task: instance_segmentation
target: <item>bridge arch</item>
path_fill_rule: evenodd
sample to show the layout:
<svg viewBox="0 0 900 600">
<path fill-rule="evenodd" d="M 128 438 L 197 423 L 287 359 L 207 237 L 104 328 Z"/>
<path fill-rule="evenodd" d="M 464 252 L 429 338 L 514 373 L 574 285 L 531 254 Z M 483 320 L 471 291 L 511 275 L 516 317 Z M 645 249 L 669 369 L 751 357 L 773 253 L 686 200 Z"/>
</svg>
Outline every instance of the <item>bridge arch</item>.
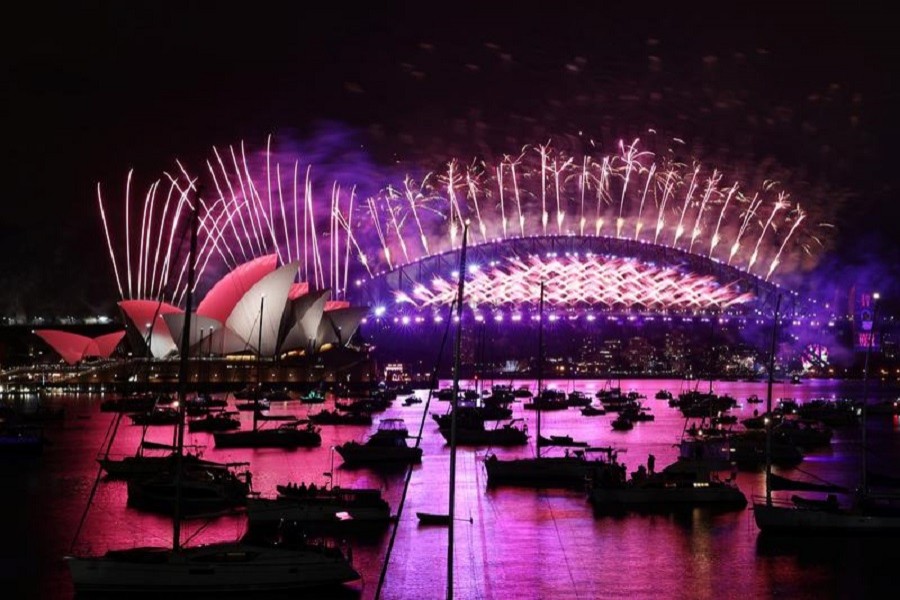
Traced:
<svg viewBox="0 0 900 600">
<path fill-rule="evenodd" d="M 468 246 L 467 301 L 471 310 L 490 312 L 536 308 L 538 279 L 548 272 L 571 278 L 574 271 L 583 279 L 565 281 L 571 292 L 553 295 L 547 303 L 551 309 L 575 313 L 594 312 L 613 314 L 719 314 L 768 317 L 773 316 L 777 297 L 781 296 L 781 316 L 790 317 L 798 307 L 799 299 L 796 293 L 739 268 L 682 249 L 629 239 L 602 236 L 544 235 L 499 240 Z M 426 314 L 448 306 L 453 297 L 459 262 L 459 248 L 432 255 L 368 278 L 356 279 L 348 293 L 352 303 L 370 306 L 378 312 L 405 315 Z M 521 278 L 514 293 L 502 294 L 503 282 L 491 275 Z M 593 277 L 607 277 L 604 289 L 587 293 Z M 510 273 L 523 267 L 532 271 Z M 478 281 L 479 271 L 488 272 Z"/>
</svg>

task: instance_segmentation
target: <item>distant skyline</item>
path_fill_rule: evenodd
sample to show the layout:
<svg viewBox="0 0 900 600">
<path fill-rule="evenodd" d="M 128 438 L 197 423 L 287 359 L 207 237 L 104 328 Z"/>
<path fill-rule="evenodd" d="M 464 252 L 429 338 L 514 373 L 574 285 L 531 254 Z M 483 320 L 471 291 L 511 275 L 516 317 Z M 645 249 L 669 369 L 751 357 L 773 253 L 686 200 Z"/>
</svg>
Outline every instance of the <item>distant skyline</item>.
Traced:
<svg viewBox="0 0 900 600">
<path fill-rule="evenodd" d="M 2 314 L 54 312 L 83 315 L 110 310 L 117 297 L 96 206 L 97 184 L 113 199 L 124 187 L 129 168 L 144 184 L 175 168 L 176 159 L 199 171 L 213 148 L 246 142 L 249 148 L 262 149 L 269 134 L 278 148 L 321 166 L 322 174 L 349 173 L 380 186 L 404 173 L 429 171 L 450 155 L 462 158 L 517 152 L 522 144 L 596 145 L 606 151 L 619 139 L 681 138 L 686 159 L 696 158 L 741 178 L 774 177 L 835 226 L 835 236 L 821 252 L 817 271 L 784 281 L 810 286 L 854 283 L 883 289 L 889 303 L 899 292 L 897 228 L 889 216 L 897 190 L 897 171 L 890 164 L 897 131 L 892 83 L 899 63 L 889 21 L 877 12 L 854 5 L 701 4 L 585 8 L 577 3 L 470 5 L 436 8 L 395 2 L 365 13 L 348 9 L 311 10 L 277 3 L 239 9 L 194 4 L 108 5 L 27 8 L 6 36 L 9 110 L 7 202 L 0 223 Z"/>
</svg>

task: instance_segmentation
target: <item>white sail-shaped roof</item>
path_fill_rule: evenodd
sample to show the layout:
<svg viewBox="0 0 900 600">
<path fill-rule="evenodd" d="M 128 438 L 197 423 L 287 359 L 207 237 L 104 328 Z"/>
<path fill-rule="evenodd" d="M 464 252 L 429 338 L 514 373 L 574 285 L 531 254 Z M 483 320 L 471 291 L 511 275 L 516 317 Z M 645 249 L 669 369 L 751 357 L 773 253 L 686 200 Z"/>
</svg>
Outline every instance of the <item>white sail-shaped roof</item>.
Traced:
<svg viewBox="0 0 900 600">
<path fill-rule="evenodd" d="M 248 343 L 236 334 L 226 327 L 222 328 L 214 332 L 211 343 L 213 354 L 222 355 L 234 354 L 246 351 L 249 349 Z"/>
<path fill-rule="evenodd" d="M 325 305 L 330 295 L 330 290 L 321 290 L 306 294 L 292 301 L 290 309 L 292 314 L 293 322 L 282 343 L 282 351 L 298 350 L 312 350 L 318 347 L 317 340 L 319 328 L 322 318 Z"/>
<path fill-rule="evenodd" d="M 222 323 L 215 319 L 196 314 L 192 314 L 189 338 L 190 354 L 195 355 L 209 354 L 213 334 L 224 327 Z M 180 348 L 185 317 L 184 313 L 170 313 L 163 316 L 173 338 Z"/>
<path fill-rule="evenodd" d="M 278 338 L 283 312 L 287 304 L 289 290 L 297 274 L 299 263 L 295 261 L 286 265 L 267 275 L 257 282 L 243 295 L 226 321 L 225 325 L 245 342 L 246 346 L 262 356 L 273 356 L 277 350 Z M 262 330 L 262 344 L 259 343 L 260 325 Z"/>
<path fill-rule="evenodd" d="M 345 346 L 358 328 L 362 320 L 370 310 L 366 307 L 348 307 L 325 312 L 322 321 L 324 327 L 320 329 L 320 336 L 318 342 L 318 348 L 327 343 Z"/>
</svg>

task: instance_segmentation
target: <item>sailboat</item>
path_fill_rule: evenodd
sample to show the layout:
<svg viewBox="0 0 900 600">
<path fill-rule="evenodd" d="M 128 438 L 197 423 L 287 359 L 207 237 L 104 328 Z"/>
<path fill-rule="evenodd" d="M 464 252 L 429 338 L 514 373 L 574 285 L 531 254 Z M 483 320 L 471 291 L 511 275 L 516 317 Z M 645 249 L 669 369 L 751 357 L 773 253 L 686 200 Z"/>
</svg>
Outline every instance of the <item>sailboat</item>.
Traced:
<svg viewBox="0 0 900 600">
<path fill-rule="evenodd" d="M 147 478 L 130 478 L 127 483 L 127 505 L 140 510 L 165 514 L 174 514 L 176 504 L 180 504 L 180 511 L 185 516 L 211 513 L 229 509 L 244 505 L 250 492 L 248 472 L 236 473 L 230 467 L 202 466 L 182 461 L 180 474 L 171 467 Z"/>
<path fill-rule="evenodd" d="M 213 433 L 216 448 L 250 448 L 273 447 L 287 448 L 306 447 L 317 447 L 321 445 L 321 436 L 318 427 L 308 420 L 291 419 L 283 422 L 276 427 L 268 428 L 262 428 L 258 425 L 261 420 L 261 406 L 265 400 L 261 398 L 262 393 L 254 393 L 252 400 L 253 412 L 252 429 L 244 431 L 220 431 Z M 265 299 L 264 295 L 260 300 L 257 367 L 257 383 L 256 390 L 262 390 L 260 369 L 261 365 L 263 315 Z"/>
<path fill-rule="evenodd" d="M 512 410 L 497 403 L 491 406 L 478 405 L 472 400 L 466 400 L 466 405 L 460 405 L 459 396 L 458 367 L 452 390 L 451 408 L 446 414 L 440 415 L 432 413 L 432 417 L 438 425 L 440 433 L 450 446 L 510 446 L 526 444 L 528 436 L 526 423 L 520 418 L 512 419 Z M 462 303 L 462 291 L 464 287 L 463 273 L 465 268 L 463 259 L 460 266 L 459 297 L 456 303 Z M 457 321 L 457 339 L 460 339 L 462 318 L 460 310 Z M 497 421 L 491 428 L 486 425 L 487 420 Z M 463 248 L 465 248 L 465 232 L 464 230 Z"/>
<path fill-rule="evenodd" d="M 600 478 L 613 467 L 617 451 L 611 447 L 593 447 L 579 448 L 562 456 L 541 456 L 541 450 L 544 438 L 541 434 L 541 410 L 536 410 L 536 451 L 534 457 L 505 460 L 499 458 L 492 452 L 483 459 L 488 478 L 488 485 L 513 485 L 535 487 L 560 487 L 583 488 L 586 481 Z M 534 397 L 541 398 L 543 362 L 543 327 L 544 283 L 542 280 L 540 290 L 537 383 L 537 391 Z M 600 453 L 598 458 L 588 458 L 588 452 Z"/>
<path fill-rule="evenodd" d="M 359 579 L 360 575 L 340 548 L 293 539 L 269 540 L 244 538 L 232 541 L 190 547 L 182 546 L 180 502 L 176 502 L 171 547 L 140 547 L 109 551 L 100 555 L 70 555 L 65 557 L 76 593 L 100 592 L 165 594 L 182 592 L 197 593 L 257 593 L 334 585 Z M 191 312 L 197 237 L 197 208 L 192 213 L 185 319 L 181 343 L 178 392 L 181 420 L 177 427 L 175 459 L 176 485 L 180 490 L 183 452 L 185 405 Z"/>
<path fill-rule="evenodd" d="M 173 444 L 154 442 L 142 438 L 134 455 L 125 456 L 120 458 L 113 457 L 110 453 L 111 439 L 107 451 L 96 459 L 101 469 L 105 472 L 108 479 L 127 479 L 157 474 L 171 467 L 175 460 L 175 448 Z M 193 452 L 183 454 L 182 461 L 186 464 L 196 463 L 199 465 L 213 467 L 217 466 L 226 467 L 229 463 L 219 463 L 201 459 L 197 453 Z"/>
<path fill-rule="evenodd" d="M 448 540 L 448 565 L 447 598 L 451 598 L 453 589 L 452 579 L 453 567 L 453 559 L 455 506 L 456 456 L 461 426 L 461 410 L 459 405 L 460 391 L 459 383 L 461 364 L 462 314 L 466 261 L 468 221 L 463 228 L 456 303 L 457 313 L 457 325 L 455 343 L 453 379 L 451 390 L 451 408 L 447 415 L 448 421 L 445 426 L 440 426 L 440 431 L 450 445 L 449 502 L 449 513 L 436 513 L 420 511 L 416 513 L 419 523 L 425 525 L 445 525 L 449 527 Z M 475 421 L 479 422 L 482 430 L 484 430 L 484 421 L 475 417 Z M 477 424 L 471 426 L 477 429 Z"/>
<path fill-rule="evenodd" d="M 867 411 L 867 393 L 869 360 L 875 329 L 878 295 L 875 293 L 872 314 L 872 327 L 866 351 L 863 379 L 863 390 L 861 424 L 861 465 L 859 486 L 844 503 L 838 500 L 837 494 L 847 490 L 829 484 L 795 481 L 785 477 L 777 476 L 771 472 L 771 459 L 766 462 L 766 494 L 764 499 L 755 499 L 753 505 L 754 519 L 761 532 L 782 532 L 794 534 L 837 533 L 868 533 L 895 536 L 900 535 L 900 494 L 888 492 L 880 494 L 874 493 L 870 486 L 873 482 L 867 471 L 866 423 Z M 771 492 L 775 490 L 818 492 L 828 494 L 824 499 L 818 498 L 814 499 L 795 495 L 788 501 L 774 499 Z M 771 413 L 775 341 L 776 335 L 773 331 L 772 354 L 770 359 L 767 398 L 767 411 Z M 766 427 L 768 439 L 772 438 L 772 425 L 771 420 Z M 777 332 L 777 308 L 776 304 L 776 328 Z"/>
<path fill-rule="evenodd" d="M 144 423 L 140 442 L 134 454 L 121 457 L 112 456 L 111 450 L 122 419 L 133 410 L 144 412 L 171 405 L 173 400 L 172 396 L 146 392 L 137 392 L 129 387 L 123 397 L 101 403 L 101 411 L 115 409 L 116 415 L 110 425 L 110 433 L 107 438 L 106 448 L 104 453 L 96 459 L 102 471 L 106 473 L 108 479 L 128 479 L 152 476 L 171 469 L 175 461 L 175 448 L 173 443 L 160 443 L 146 439 L 150 423 Z M 203 460 L 199 456 L 200 449 L 196 447 L 189 448 L 185 446 L 183 450 L 192 450 L 183 454 L 182 459 L 184 464 L 215 468 L 227 468 L 234 465 Z M 158 312 L 153 318 L 145 341 L 149 356 L 153 325 L 157 317 Z M 169 424 L 174 426 L 177 434 L 178 417 Z M 160 298 L 157 309 L 163 304 Z M 139 374 L 135 374 L 136 380 Z"/>
</svg>

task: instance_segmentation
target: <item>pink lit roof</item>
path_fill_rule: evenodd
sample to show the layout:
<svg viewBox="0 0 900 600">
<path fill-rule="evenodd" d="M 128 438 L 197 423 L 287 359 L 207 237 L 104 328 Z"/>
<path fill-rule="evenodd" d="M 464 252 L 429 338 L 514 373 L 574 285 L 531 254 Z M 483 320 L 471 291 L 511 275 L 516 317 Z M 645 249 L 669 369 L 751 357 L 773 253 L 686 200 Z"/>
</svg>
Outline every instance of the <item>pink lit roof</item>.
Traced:
<svg viewBox="0 0 900 600">
<path fill-rule="evenodd" d="M 115 332 L 99 336 L 93 339 L 96 346 L 97 356 L 108 358 L 119 344 L 125 335 L 125 330 Z"/>
<path fill-rule="evenodd" d="M 347 301 L 339 300 L 330 300 L 325 303 L 324 310 L 326 312 L 335 310 L 340 309 L 349 308 L 351 304 Z"/>
<path fill-rule="evenodd" d="M 99 336 L 95 338 L 60 330 L 43 329 L 33 332 L 40 337 L 52 347 L 63 359 L 67 364 L 74 364 L 87 357 L 94 356 L 108 358 L 125 335 L 125 330 Z"/>
<path fill-rule="evenodd" d="M 309 282 L 301 282 L 299 283 L 295 283 L 292 285 L 288 295 L 288 300 L 295 300 L 300 297 L 308 293 L 309 293 Z"/>
<path fill-rule="evenodd" d="M 161 327 L 168 333 L 168 329 L 161 315 L 172 313 L 178 313 L 183 312 L 179 308 L 167 303 L 153 300 L 126 300 L 118 302 L 118 304 L 132 322 L 141 332 L 145 334 L 155 314 L 158 320 L 153 324 L 154 328 Z"/>
<path fill-rule="evenodd" d="M 161 315 L 182 312 L 179 308 L 169 304 L 151 300 L 125 300 L 117 303 L 128 318 L 140 333 L 145 340 L 150 333 L 150 324 L 155 314 L 157 317 L 152 326 L 152 336 L 150 340 L 151 353 L 156 357 L 162 357 L 176 349 L 175 344 L 167 325 Z"/>
<path fill-rule="evenodd" d="M 34 333 L 40 337 L 54 349 L 63 359 L 67 364 L 74 364 L 83 359 L 85 352 L 93 341 L 90 337 L 59 330 L 35 330 Z"/>
<path fill-rule="evenodd" d="M 221 323 L 225 323 L 242 297 L 259 281 L 268 274 L 275 270 L 277 263 L 277 254 L 272 254 L 252 260 L 237 267 L 218 281 L 199 304 L 196 311 L 198 315 L 208 317 Z"/>
</svg>

